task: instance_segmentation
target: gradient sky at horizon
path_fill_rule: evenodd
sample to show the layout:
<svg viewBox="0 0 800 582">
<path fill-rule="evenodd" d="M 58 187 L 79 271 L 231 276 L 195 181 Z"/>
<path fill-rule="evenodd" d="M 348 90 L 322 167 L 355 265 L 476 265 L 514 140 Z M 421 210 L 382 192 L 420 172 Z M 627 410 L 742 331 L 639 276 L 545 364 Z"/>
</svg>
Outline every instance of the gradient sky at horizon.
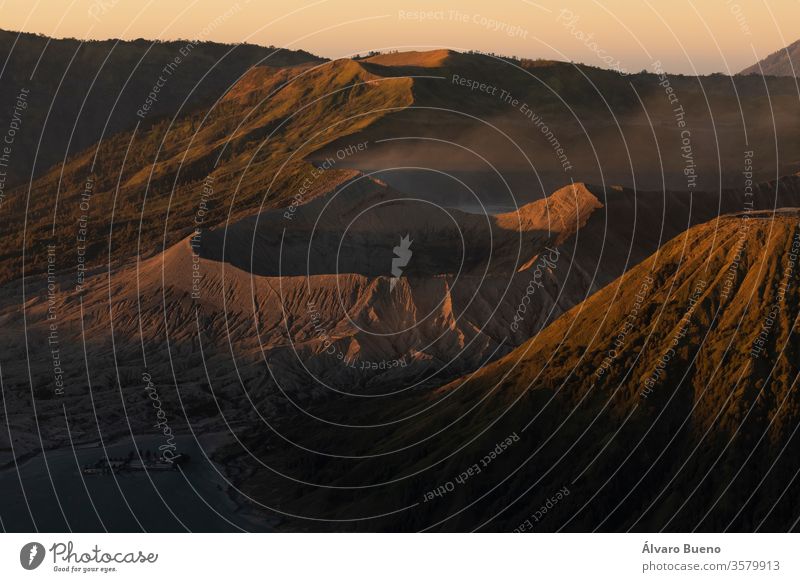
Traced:
<svg viewBox="0 0 800 582">
<path fill-rule="evenodd" d="M 652 70 L 657 59 L 668 72 L 689 74 L 734 73 L 800 38 L 800 0 L 576 0 L 559 2 L 550 0 L 436 0 L 432 1 L 273 0 L 0 0 L 0 28 L 80 39 L 137 38 L 169 40 L 179 38 L 235 43 L 244 42 L 306 50 L 331 59 L 376 50 L 404 50 L 446 47 L 461 50 L 472 49 L 522 57 L 568 60 L 629 71 Z"/>
</svg>

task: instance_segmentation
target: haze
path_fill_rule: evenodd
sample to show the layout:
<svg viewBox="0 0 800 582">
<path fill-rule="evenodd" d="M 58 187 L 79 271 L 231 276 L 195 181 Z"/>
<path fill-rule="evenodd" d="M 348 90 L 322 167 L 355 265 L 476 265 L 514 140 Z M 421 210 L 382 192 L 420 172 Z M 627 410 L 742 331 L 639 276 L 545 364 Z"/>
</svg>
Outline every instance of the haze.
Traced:
<svg viewBox="0 0 800 582">
<path fill-rule="evenodd" d="M 570 60 L 629 71 L 653 70 L 653 63 L 659 59 L 668 72 L 689 74 L 734 73 L 794 41 L 799 35 L 796 16 L 799 5 L 796 0 L 720 0 L 712 2 L 685 0 L 665 2 L 617 0 L 556 2 L 552 0 L 504 0 L 489 3 L 472 0 L 442 0 L 435 3 L 407 1 L 360 2 L 355 0 L 321 0 L 299 3 L 286 0 L 240 0 L 233 2 L 190 0 L 135 2 L 128 0 L 76 0 L 68 4 L 47 0 L 7 0 L 0 2 L 0 28 L 82 39 L 166 39 L 185 38 L 233 43 L 246 42 L 307 50 L 325 57 L 334 58 L 377 50 L 448 47 L 460 50 L 472 49 L 522 57 Z"/>
</svg>

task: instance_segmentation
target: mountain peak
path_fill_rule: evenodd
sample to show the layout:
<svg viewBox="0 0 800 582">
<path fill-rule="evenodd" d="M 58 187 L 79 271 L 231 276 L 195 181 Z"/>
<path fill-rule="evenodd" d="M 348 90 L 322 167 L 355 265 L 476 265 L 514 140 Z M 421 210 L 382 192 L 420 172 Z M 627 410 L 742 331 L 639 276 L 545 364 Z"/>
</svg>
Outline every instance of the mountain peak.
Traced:
<svg viewBox="0 0 800 582">
<path fill-rule="evenodd" d="M 406 67 L 439 68 L 451 63 L 454 57 L 460 53 L 449 49 L 436 49 L 427 51 L 412 51 L 396 52 L 374 55 L 363 60 L 367 62 L 379 65 L 397 67 L 397 66 Z"/>
<path fill-rule="evenodd" d="M 510 230 L 530 231 L 537 230 L 545 232 L 559 244 L 574 234 L 583 226 L 594 211 L 604 206 L 597 194 L 603 189 L 580 182 L 575 182 L 557 190 L 545 198 L 525 205 L 514 211 L 498 215 L 495 218 L 498 226 Z"/>
</svg>

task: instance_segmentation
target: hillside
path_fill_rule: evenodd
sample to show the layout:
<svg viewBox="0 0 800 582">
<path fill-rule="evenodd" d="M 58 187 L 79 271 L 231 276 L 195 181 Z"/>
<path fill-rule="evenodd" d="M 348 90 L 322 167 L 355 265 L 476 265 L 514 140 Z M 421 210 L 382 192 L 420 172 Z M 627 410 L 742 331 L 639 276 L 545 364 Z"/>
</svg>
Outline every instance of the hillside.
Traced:
<svg viewBox="0 0 800 582">
<path fill-rule="evenodd" d="M 24 182 L 95 143 L 140 124 L 146 127 L 159 118 L 185 115 L 209 106 L 222 96 L 251 67 L 262 64 L 279 67 L 323 62 L 319 58 L 305 52 L 250 45 L 226 45 L 217 43 L 183 40 L 164 42 L 138 40 L 79 41 L 75 39 L 54 39 L 39 35 L 0 30 L 0 53 L 3 63 L 0 73 L 0 127 L 4 133 L 10 122 L 17 97 L 24 88 L 29 92 L 27 109 L 22 113 L 21 129 L 15 138 L 12 162 L 9 166 L 8 187 Z M 155 99 L 149 99 L 155 85 L 158 91 Z"/>
<path fill-rule="evenodd" d="M 269 466 L 318 485 L 288 487 L 288 481 L 274 474 L 253 469 L 245 484 L 250 492 L 285 490 L 280 509 L 330 519 L 398 512 L 390 516 L 356 521 L 356 529 L 514 530 L 553 531 L 654 531 L 786 530 L 793 527 L 797 446 L 794 438 L 800 413 L 796 390 L 799 341 L 792 331 L 798 317 L 797 257 L 800 247 L 797 210 L 729 216 L 695 227 L 672 240 L 653 256 L 570 311 L 508 356 L 432 393 L 359 408 L 326 407 L 326 430 L 318 432 L 315 421 L 279 426 L 284 436 L 310 450 L 353 455 L 359 458 L 330 458 L 309 468 L 302 454 L 280 446 L 260 447 L 248 439 Z M 510 435 L 514 435 L 489 465 L 480 459 Z M 337 423 L 364 424 L 376 427 L 355 432 L 334 428 Z M 560 490 L 557 507 L 537 513 Z M 477 462 L 483 471 L 466 473 Z M 426 493 L 450 483 L 435 496 Z"/>
<path fill-rule="evenodd" d="M 385 117 L 360 134 L 376 145 L 346 161 L 349 166 L 360 170 L 381 172 L 380 177 L 402 190 L 441 196 L 450 199 L 469 196 L 453 177 L 462 181 L 471 189 L 507 207 L 545 196 L 570 180 L 594 184 L 618 184 L 639 190 L 709 190 L 739 187 L 747 157 L 756 181 L 765 181 L 800 170 L 800 107 L 794 78 L 712 75 L 695 77 L 682 75 L 641 73 L 628 75 L 572 63 L 504 59 L 483 54 L 434 51 L 427 53 L 390 53 L 358 61 L 375 75 L 413 75 L 414 106 Z M 768 98 L 773 107 L 768 113 L 762 105 Z"/>
<path fill-rule="evenodd" d="M 560 63 L 502 62 L 486 55 L 436 51 L 429 53 L 395 53 L 362 59 L 249 68 L 215 106 L 180 115 L 173 120 L 155 116 L 132 131 L 107 135 L 102 142 L 69 157 L 64 165 L 52 166 L 28 187 L 6 188 L 0 216 L 10 252 L 0 257 L 0 282 L 20 278 L 22 248 L 26 250 L 25 274 L 43 272 L 46 243 L 60 248 L 58 270 L 102 268 L 109 257 L 114 265 L 136 255 L 151 256 L 191 234 L 199 211 L 204 229 L 269 208 L 279 208 L 297 196 L 306 200 L 337 186 L 355 171 L 372 172 L 398 190 L 452 207 L 464 200 L 495 204 L 507 211 L 545 197 L 568 182 L 635 185 L 634 190 L 687 189 L 684 158 L 676 153 L 682 148 L 672 112 L 655 75 L 622 76 L 612 72 Z M 695 189 L 715 190 L 720 180 L 740 190 L 742 167 L 751 163 L 754 179 L 775 177 L 775 132 L 781 150 L 780 174 L 793 174 L 800 163 L 800 116 L 793 82 L 771 78 L 768 87 L 778 123 L 774 129 L 755 108 L 766 88 L 755 78 L 694 78 L 675 76 L 670 80 L 681 95 L 696 150 L 718 153 L 697 157 Z M 503 88 L 519 102 L 514 106 L 493 95 L 452 84 L 453 75 Z M 743 142 L 742 115 L 747 121 L 748 144 Z M 77 230 L 84 231 L 85 246 L 75 242 Z M 642 117 L 640 98 L 646 102 L 648 119 Z M 547 127 L 558 127 L 558 135 L 543 132 Z M 323 172 L 308 180 L 327 159 Z M 739 112 L 736 90 L 745 109 Z M 124 241 L 137 240 L 135 249 Z"/>
<path fill-rule="evenodd" d="M 3 408 L 8 431 L 0 431 L 0 464 L 9 467 L 40 452 L 153 433 L 153 404 L 142 387 L 152 382 L 174 434 L 214 440 L 213 467 L 223 467 L 231 499 L 252 494 L 258 521 L 286 529 L 409 530 L 512 530 L 534 520 L 536 530 L 785 529 L 792 527 L 786 502 L 796 498 L 794 430 L 800 405 L 795 403 L 797 288 L 794 267 L 800 194 L 800 109 L 795 78 L 623 74 L 570 63 L 520 60 L 448 50 L 399 52 L 330 61 L 283 50 L 261 63 L 264 48 L 197 45 L 197 70 L 181 65 L 143 120 L 128 108 L 147 77 L 105 77 L 141 57 L 150 69 L 182 44 L 51 41 L 28 35 L 19 39 L 44 52 L 36 77 L 56 98 L 51 118 L 24 117 L 49 132 L 31 182 L 6 187 L 0 199 L 0 308 Z M 79 91 L 57 92 L 60 65 L 67 71 L 71 47 L 80 61 Z M 531 516 L 566 488 L 545 521 Z M 202 63 L 212 74 L 191 92 Z M 90 68 L 110 53 L 114 68 Z M 117 90 L 121 100 L 92 101 Z M 86 120 L 76 112 L 86 95 Z M 98 69 L 98 93 L 89 87 Z"/>
<path fill-rule="evenodd" d="M 800 76 L 800 39 L 784 48 L 771 54 L 757 63 L 746 68 L 739 73 L 741 75 L 750 75 L 754 74 L 774 76 L 784 76 L 793 77 Z"/>
<path fill-rule="evenodd" d="M 79 364 L 84 360 L 104 378 L 93 390 L 94 407 L 103 410 L 103 430 L 118 430 L 113 421 L 124 415 L 135 427 L 148 417 L 136 387 L 137 371 L 146 367 L 153 378 L 166 385 L 180 384 L 193 403 L 187 413 L 201 425 L 218 423 L 214 400 L 242 421 L 257 422 L 238 395 L 241 383 L 268 418 L 284 417 L 282 393 L 304 402 L 328 400 L 333 393 L 373 395 L 392 391 L 435 387 L 511 350 L 585 295 L 583 276 L 561 282 L 567 272 L 550 269 L 556 248 L 569 240 L 601 205 L 587 189 L 563 189 L 512 214 L 487 217 L 402 199 L 402 193 L 361 174 L 291 212 L 290 207 L 265 212 L 187 237 L 148 259 L 87 275 L 80 290 L 73 289 L 73 273 L 55 277 L 51 295 L 45 278 L 31 277 L 27 282 L 24 314 L 19 308 L 20 287 L 8 284 L 0 301 L 0 318 L 6 331 L 0 345 L 15 355 L 30 341 L 28 356 L 34 362 L 46 361 L 52 314 L 56 314 L 63 377 L 70 387 L 63 399 L 52 389 L 46 369 L 36 365 L 29 381 L 23 357 L 3 367 L 10 421 L 19 435 L 31 430 L 30 402 L 24 387 L 31 381 L 40 419 L 55 414 L 63 401 L 70 402 L 73 438 L 89 438 L 98 429 L 86 405 L 89 384 Z M 392 282 L 392 250 L 402 235 L 412 239 L 414 258 L 397 280 Z M 536 308 L 518 323 L 514 321 L 516 307 L 534 273 L 542 283 Z M 41 423 L 47 442 L 65 444 L 62 426 Z M 165 405 L 180 405 L 164 393 Z M 374 364 L 376 368 L 365 375 L 362 366 Z M 17 442 L 17 450 L 25 450 L 29 443 Z M 271 372 L 265 376 L 264 362 L 269 362 Z M 121 403 L 115 385 L 126 396 Z"/>
<path fill-rule="evenodd" d="M 212 227 L 228 218 L 283 204 L 296 197 L 305 201 L 345 180 L 352 172 L 332 165 L 319 173 L 304 157 L 334 139 L 353 133 L 386 113 L 375 106 L 389 109 L 407 107 L 412 101 L 408 79 L 378 79 L 354 62 L 345 60 L 313 66 L 252 69 L 214 108 L 171 120 L 160 120 L 147 127 L 117 134 L 71 158 L 64 166 L 54 166 L 31 184 L 8 191 L 0 216 L 0 226 L 5 230 L 7 254 L 0 259 L 0 280 L 7 281 L 22 276 L 22 248 L 27 252 L 26 274 L 41 272 L 46 264 L 46 244 L 54 244 L 60 250 L 57 271 L 88 271 L 140 255 L 149 256 L 179 241 L 198 228 Z M 316 125 L 326 111 L 326 127 Z"/>
<path fill-rule="evenodd" d="M 153 377 L 198 391 L 191 401 L 214 407 L 208 396 L 223 397 L 239 417 L 244 413 L 235 395 L 241 382 L 272 416 L 284 417 L 280 393 L 288 392 L 302 401 L 328 402 L 338 392 L 373 395 L 414 387 L 434 388 L 510 352 L 564 313 L 657 251 L 665 241 L 746 201 L 741 192 L 642 192 L 577 183 L 511 212 L 492 216 L 468 213 L 398 191 L 366 175 L 348 171 L 327 170 L 299 203 L 244 215 L 176 238 L 141 239 L 141 248 L 152 248 L 152 255 L 100 268 L 108 250 L 98 247 L 97 268 L 83 272 L 72 270 L 28 277 L 24 293 L 18 282 L 4 286 L 0 314 L 6 330 L 4 348 L 23 363 L 26 340 L 48 337 L 51 309 L 58 315 L 65 374 L 73 386 L 70 398 L 75 402 L 73 434 L 92 434 L 83 402 L 88 388 L 82 364 L 86 356 L 93 370 L 131 370 L 103 387 L 109 400 L 106 418 L 134 418 L 135 391 L 126 411 L 116 410 L 114 386 L 119 381 L 126 390 L 145 360 Z M 800 177 L 757 185 L 750 200 L 755 210 L 800 205 Z M 8 397 L 14 423 L 31 428 L 25 400 L 28 368 L 9 363 L 4 369 L 4 384 L 23 398 Z M 398 281 L 391 282 L 392 249 L 404 235 L 412 241 L 413 256 Z M 57 405 L 46 371 L 38 366 L 32 382 L 42 411 Z M 26 353 L 37 361 L 47 361 L 47 344 L 34 342 Z M 358 367 L 374 362 L 403 362 L 401 367 L 363 371 Z M 61 267 L 60 256 L 44 248 L 40 259 Z M 199 414 L 197 422 L 217 422 L 216 414 Z M 197 364 L 213 362 L 213 380 Z M 61 443 L 65 437 L 57 425 L 50 438 Z M 120 242 L 120 250 L 131 252 L 131 244 Z M 264 376 L 263 362 L 270 362 L 269 375 Z M 336 182 L 322 179 L 335 172 Z M 48 295 L 51 279 L 57 284 Z M 154 213 L 154 228 L 161 228 Z"/>
</svg>

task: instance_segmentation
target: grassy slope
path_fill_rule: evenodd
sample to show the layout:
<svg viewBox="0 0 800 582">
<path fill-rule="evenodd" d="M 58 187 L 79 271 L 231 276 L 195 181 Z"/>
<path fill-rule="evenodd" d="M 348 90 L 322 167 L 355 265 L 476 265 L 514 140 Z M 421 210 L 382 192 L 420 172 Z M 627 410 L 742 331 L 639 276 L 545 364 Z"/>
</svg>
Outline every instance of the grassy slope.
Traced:
<svg viewBox="0 0 800 582">
<path fill-rule="evenodd" d="M 46 36 L 0 30 L 0 128 L 8 128 L 16 97 L 22 88 L 30 89 L 29 107 L 24 113 L 20 131 L 15 140 L 9 183 L 26 182 L 60 161 L 68 154 L 74 154 L 105 137 L 133 128 L 141 120 L 136 113 L 145 100 L 167 64 L 180 60 L 161 89 L 145 123 L 164 116 L 184 115 L 197 109 L 207 107 L 217 99 L 251 67 L 260 63 L 280 67 L 323 61 L 305 51 L 291 51 L 245 44 L 236 46 L 209 42 L 190 43 L 186 40 L 155 42 L 140 39 L 132 41 L 111 40 L 82 42 L 75 39 L 51 39 Z"/>
<path fill-rule="evenodd" d="M 24 217 L 28 230 L 24 245 L 28 253 L 26 273 L 41 272 L 46 262 L 45 245 L 52 243 L 60 250 L 57 270 L 74 268 L 77 260 L 77 232 L 82 214 L 88 217 L 89 265 L 103 266 L 109 246 L 108 234 L 112 226 L 111 260 L 121 260 L 138 254 L 151 254 L 192 232 L 201 200 L 204 180 L 214 182 L 204 226 L 211 226 L 234 216 L 250 213 L 262 207 L 287 205 L 313 168 L 302 158 L 324 143 L 361 129 L 383 114 L 374 110 L 405 107 L 411 102 L 410 81 L 403 79 L 380 80 L 353 61 L 339 61 L 314 67 L 254 70 L 214 109 L 180 118 L 172 123 L 165 119 L 143 129 L 121 133 L 71 158 L 64 167 L 55 166 L 32 184 L 29 208 L 26 188 L 12 190 L 0 218 L 6 236 L 4 256 L 0 260 L 0 277 L 5 281 L 20 277 Z M 315 180 L 306 198 L 330 188 L 351 174 L 333 169 Z M 79 206 L 88 179 L 94 180 L 88 213 Z"/>
</svg>

